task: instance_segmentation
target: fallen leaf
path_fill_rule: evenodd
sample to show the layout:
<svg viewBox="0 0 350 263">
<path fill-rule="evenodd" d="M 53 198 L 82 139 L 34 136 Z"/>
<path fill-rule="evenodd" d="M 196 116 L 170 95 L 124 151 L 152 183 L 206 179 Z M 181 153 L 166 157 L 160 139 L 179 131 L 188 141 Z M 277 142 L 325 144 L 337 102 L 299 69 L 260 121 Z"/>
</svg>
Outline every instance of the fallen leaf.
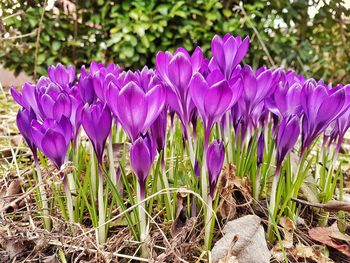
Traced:
<svg viewBox="0 0 350 263">
<path fill-rule="evenodd" d="M 231 256 L 235 256 L 238 262 L 251 263 L 257 262 L 262 263 L 270 261 L 270 255 L 265 238 L 265 233 L 259 217 L 255 215 L 247 215 L 227 223 L 223 229 L 224 236 L 219 240 L 217 241 L 212 250 L 212 262 L 216 263 L 221 259 L 225 258 L 228 254 Z M 232 247 L 232 241 L 237 237 L 237 243 L 236 241 Z"/>
<path fill-rule="evenodd" d="M 218 210 L 217 210 L 220 215 L 222 219 L 233 220 L 236 214 L 237 200 L 243 196 L 243 202 L 251 199 L 249 182 L 246 177 L 243 179 L 236 176 L 236 170 L 235 165 L 229 164 L 224 166 L 223 171 L 221 174 L 217 190 L 220 195 L 220 198 L 218 206 Z M 239 191 L 240 196 L 235 195 Z"/>
<path fill-rule="evenodd" d="M 283 228 L 282 230 L 284 234 L 284 240 L 282 241 L 283 247 L 288 249 L 293 247 L 293 238 L 295 227 L 294 223 L 293 222 L 290 218 L 286 217 L 282 217 L 279 222 L 280 224 Z"/>
<path fill-rule="evenodd" d="M 226 256 L 225 258 L 221 259 L 220 259 L 218 263 L 239 263 L 239 261 L 238 261 L 236 256 Z"/>
<path fill-rule="evenodd" d="M 55 254 L 54 254 L 51 256 L 47 257 L 41 261 L 44 263 L 60 263 L 60 262 Z"/>
<path fill-rule="evenodd" d="M 310 237 L 314 240 L 331 247 L 337 250 L 350 257 L 350 247 L 348 243 L 350 239 L 350 236 L 347 235 L 340 232 L 338 228 L 336 221 L 332 226 L 328 227 L 319 227 L 313 228 L 308 231 Z"/>
<path fill-rule="evenodd" d="M 187 204 L 186 206 L 187 200 L 187 194 L 180 191 L 177 193 L 176 206 L 176 217 L 171 227 L 171 233 L 172 237 L 174 237 L 178 235 L 181 231 L 182 228 L 186 225 L 187 217 Z"/>
<path fill-rule="evenodd" d="M 292 220 L 287 217 L 281 217 L 279 223 L 282 227 L 283 235 L 283 239 L 281 243 L 277 242 L 271 250 L 271 253 L 273 257 L 274 258 L 281 263 L 284 259 L 284 255 L 283 250 L 287 250 L 293 248 L 293 238 L 295 227 L 295 226 Z"/>
<path fill-rule="evenodd" d="M 35 247 L 35 242 L 26 238 L 22 237 L 15 237 L 7 238 L 3 236 L 0 235 L 0 241 L 1 239 L 0 245 L 7 253 L 10 259 L 11 260 L 16 257 L 20 257 L 25 254 L 30 253 Z"/>
<path fill-rule="evenodd" d="M 237 257 L 233 255 L 232 254 L 232 249 L 238 240 L 238 237 L 236 236 L 234 236 L 233 240 L 231 242 L 230 246 L 226 255 L 224 258 L 220 259 L 218 263 L 238 263 Z"/>
<path fill-rule="evenodd" d="M 19 196 L 16 196 L 22 192 L 21 187 L 20 180 L 18 179 L 13 179 L 9 185 L 6 190 L 6 186 L 1 188 L 2 190 L 1 189 L 2 194 L 0 194 L 1 198 L 0 206 L 0 210 L 6 206 L 7 207 L 6 212 L 6 213 L 10 213 L 16 210 L 19 206 L 24 205 L 20 203 L 22 202 L 14 202 L 14 200 Z"/>
<path fill-rule="evenodd" d="M 299 243 L 297 244 L 296 244 L 295 248 L 291 249 L 289 252 L 295 259 L 300 260 L 311 260 L 320 263 L 333 263 L 334 261 L 327 257 L 322 254 L 319 250 L 315 250 L 314 248 L 310 246 L 306 246 L 300 243 Z"/>
</svg>

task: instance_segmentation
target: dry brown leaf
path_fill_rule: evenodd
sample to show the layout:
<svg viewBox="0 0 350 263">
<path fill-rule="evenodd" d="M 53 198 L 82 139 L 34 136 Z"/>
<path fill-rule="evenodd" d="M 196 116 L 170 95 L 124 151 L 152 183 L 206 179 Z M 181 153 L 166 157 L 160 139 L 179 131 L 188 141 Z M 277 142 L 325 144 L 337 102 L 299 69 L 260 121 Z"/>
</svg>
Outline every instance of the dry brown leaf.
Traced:
<svg viewBox="0 0 350 263">
<path fill-rule="evenodd" d="M 238 263 L 238 260 L 236 256 L 232 255 L 232 249 L 238 240 L 238 236 L 234 236 L 233 240 L 231 242 L 230 246 L 226 255 L 226 256 L 219 260 L 218 263 Z"/>
<path fill-rule="evenodd" d="M 227 256 L 224 258 L 219 260 L 218 263 L 239 263 L 239 261 L 238 261 L 236 256 Z"/>
<path fill-rule="evenodd" d="M 42 260 L 44 261 L 41 262 L 46 263 L 60 263 L 60 262 L 55 254 L 53 255 L 48 257 Z"/>
<path fill-rule="evenodd" d="M 350 257 L 350 246 L 347 242 L 350 240 L 350 236 L 347 235 L 340 232 L 338 228 L 336 221 L 332 226 L 328 227 L 317 227 L 309 230 L 308 232 L 310 237 L 314 240 L 331 247 L 337 250 Z"/>
<path fill-rule="evenodd" d="M 312 260 L 319 263 L 333 263 L 333 260 L 325 256 L 317 250 L 310 246 L 306 246 L 300 243 L 297 243 L 295 247 L 289 251 L 295 259 L 300 260 Z"/>
<path fill-rule="evenodd" d="M 187 217 L 187 206 L 186 204 L 187 194 L 180 192 L 178 192 L 177 195 L 176 213 L 176 217 L 171 227 L 171 235 L 174 237 L 178 235 L 182 230 L 182 228 L 186 225 Z"/>
<path fill-rule="evenodd" d="M 236 257 L 238 262 L 253 263 L 257 262 L 261 263 L 270 262 L 270 255 L 265 238 L 265 233 L 261 223 L 261 219 L 255 215 L 248 215 L 227 223 L 223 229 L 224 236 L 219 240 L 217 241 L 212 250 L 212 262 L 216 263 L 221 259 L 227 257 L 227 255 Z M 233 241 L 236 237 L 238 239 L 232 247 Z"/>
<path fill-rule="evenodd" d="M 218 191 L 220 195 L 220 198 L 218 206 L 218 212 L 223 219 L 231 220 L 235 218 L 236 212 L 236 207 L 237 203 L 236 200 L 235 191 L 239 191 L 245 198 L 245 200 L 251 199 L 250 190 L 250 186 L 249 181 L 245 178 L 240 178 L 235 175 L 236 174 L 235 165 L 229 164 L 224 166 L 224 167 L 219 180 Z"/>
<path fill-rule="evenodd" d="M 271 253 L 272 255 L 277 261 L 282 262 L 284 259 L 283 249 L 287 250 L 293 248 L 293 238 L 294 234 L 295 226 L 293 222 L 290 218 L 286 217 L 281 217 L 279 223 L 282 227 L 282 229 L 284 237 L 281 243 L 277 242 L 273 248 L 271 249 Z"/>
<path fill-rule="evenodd" d="M 22 202 L 12 202 L 19 196 L 16 196 L 22 192 L 20 181 L 19 179 L 13 179 L 7 188 L 6 190 L 6 186 L 2 188 L 2 196 L 0 204 L 0 211 L 3 207 L 6 211 L 8 213 L 12 212 L 17 209 L 20 205 L 24 205 L 20 203 Z M 7 210 L 4 206 L 8 207 Z"/>
<path fill-rule="evenodd" d="M 26 238 L 22 237 L 18 237 L 4 238 L 6 237 L 0 235 L 0 241 L 1 239 L 0 245 L 7 253 L 11 261 L 14 257 L 19 257 L 31 251 L 35 248 L 35 242 Z"/>
<path fill-rule="evenodd" d="M 295 226 L 292 220 L 287 217 L 282 217 L 279 222 L 282 227 L 283 227 L 284 239 L 282 242 L 283 246 L 283 247 L 288 249 L 293 247 L 293 238 L 295 227 Z"/>
</svg>

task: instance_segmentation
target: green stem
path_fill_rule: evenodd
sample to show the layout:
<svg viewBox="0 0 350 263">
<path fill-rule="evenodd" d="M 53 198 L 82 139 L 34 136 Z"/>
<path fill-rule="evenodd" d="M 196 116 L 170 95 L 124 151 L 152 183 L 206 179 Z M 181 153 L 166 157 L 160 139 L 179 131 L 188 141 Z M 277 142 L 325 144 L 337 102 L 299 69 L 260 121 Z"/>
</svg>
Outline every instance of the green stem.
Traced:
<svg viewBox="0 0 350 263">
<path fill-rule="evenodd" d="M 67 204 L 67 208 L 69 220 L 70 223 L 73 223 L 74 221 L 73 206 L 73 202 L 71 192 L 69 188 L 69 183 L 68 185 L 67 177 L 63 174 L 65 173 L 61 172 L 61 177 L 62 175 L 64 189 L 66 197 Z"/>
<path fill-rule="evenodd" d="M 213 215 L 212 206 L 213 201 L 210 195 L 207 198 L 207 205 L 205 211 L 206 211 L 205 222 L 205 248 L 208 252 L 210 249 L 211 245 L 210 243 L 212 231 L 211 230 L 212 223 L 213 219 Z"/>
<path fill-rule="evenodd" d="M 260 183 L 261 177 L 261 165 L 258 165 L 257 175 L 256 177 L 255 184 L 255 188 L 253 188 L 254 192 L 254 199 L 259 200 L 261 185 L 261 181 Z"/>
<path fill-rule="evenodd" d="M 143 257 L 147 257 L 148 255 L 147 246 L 145 242 L 148 238 L 149 234 L 145 210 L 145 202 L 143 202 L 143 201 L 145 197 L 145 184 L 143 183 L 144 184 L 137 183 L 137 199 L 139 216 L 140 228 L 140 242 L 142 243 L 141 248 Z"/>
<path fill-rule="evenodd" d="M 104 202 L 103 183 L 103 173 L 102 168 L 100 163 L 98 166 L 98 177 L 99 181 L 98 186 L 98 201 L 99 217 L 98 236 L 98 240 L 99 244 L 103 244 L 106 240 L 106 236 L 105 217 L 105 209 Z"/>
<path fill-rule="evenodd" d="M 203 159 L 202 161 L 203 165 L 202 166 L 201 181 L 202 197 L 205 202 L 207 202 L 208 196 L 208 184 L 207 169 L 206 158 L 208 146 L 209 145 L 210 129 L 205 128 L 204 141 Z"/>
<path fill-rule="evenodd" d="M 271 191 L 270 201 L 269 206 L 269 224 L 267 233 L 268 233 L 269 240 L 272 240 L 273 238 L 273 226 L 272 222 L 274 222 L 275 217 L 276 203 L 277 189 L 280 173 L 280 165 L 278 165 L 276 169 L 276 172 L 274 177 L 273 178 L 272 186 Z"/>
<path fill-rule="evenodd" d="M 36 154 L 34 156 L 35 168 L 38 180 L 39 185 L 39 189 L 41 201 L 41 205 L 43 214 L 43 219 L 44 225 L 46 230 L 51 231 L 52 227 L 49 211 L 48 204 L 48 202 L 42 177 L 40 165 L 37 157 Z"/>
<path fill-rule="evenodd" d="M 91 141 L 90 144 L 90 167 L 91 167 L 90 171 L 91 177 L 90 175 L 92 190 L 92 194 L 94 198 L 95 200 L 96 198 L 97 194 L 96 184 L 97 186 L 97 174 L 96 167 L 95 156 L 93 146 Z"/>
<path fill-rule="evenodd" d="M 166 170 L 164 156 L 164 150 L 161 154 L 160 158 L 162 158 L 161 161 L 162 178 L 166 191 L 166 197 L 167 207 L 171 208 L 171 197 L 170 193 L 168 189 L 170 188 L 169 185 L 168 179 L 166 174 Z M 170 218 L 171 220 L 175 219 L 173 217 L 172 209 L 166 209 L 170 211 L 167 212 L 170 213 Z"/>
<path fill-rule="evenodd" d="M 116 179 L 116 172 L 114 164 L 113 146 L 113 139 L 112 132 L 111 132 L 108 138 L 107 149 L 108 153 L 109 165 L 109 173 L 111 180 L 112 181 L 115 186 L 117 182 Z"/>
</svg>

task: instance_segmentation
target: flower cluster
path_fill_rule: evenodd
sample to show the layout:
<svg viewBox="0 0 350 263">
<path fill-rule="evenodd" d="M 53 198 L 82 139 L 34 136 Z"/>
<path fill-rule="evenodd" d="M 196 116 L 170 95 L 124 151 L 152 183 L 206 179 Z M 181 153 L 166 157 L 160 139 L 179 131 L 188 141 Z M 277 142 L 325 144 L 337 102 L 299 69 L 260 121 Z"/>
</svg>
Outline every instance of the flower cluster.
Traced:
<svg viewBox="0 0 350 263">
<path fill-rule="evenodd" d="M 22 107 L 18 112 L 17 123 L 19 129 L 37 160 L 37 148 L 59 169 L 68 159 L 68 151 L 74 151 L 79 143 L 81 126 L 91 141 L 99 167 L 103 167 L 103 158 L 107 138 L 121 128 L 131 144 L 130 153 L 130 163 L 139 183 L 141 199 L 144 199 L 147 188 L 147 179 L 157 155 L 170 154 L 167 150 L 167 141 L 172 142 L 174 131 L 174 122 L 181 126 L 184 146 L 188 151 L 194 179 L 200 177 L 203 200 L 211 200 L 215 198 L 215 189 L 224 161 L 235 163 L 232 147 L 241 148 L 256 145 L 257 167 L 262 166 L 267 144 L 272 141 L 276 148 L 276 156 L 277 176 L 286 157 L 300 140 L 300 156 L 305 155 L 320 135 L 327 132 L 325 139 L 330 143 L 337 140 L 340 145 L 346 131 L 350 127 L 349 110 L 350 95 L 349 86 L 339 85 L 335 87 L 325 84 L 322 80 L 306 79 L 293 71 L 280 68 L 270 69 L 262 67 L 255 70 L 248 65 L 242 65 L 242 61 L 248 52 L 250 40 L 226 34 L 224 37 L 216 36 L 211 40 L 211 58 L 206 58 L 199 46 L 191 54 L 185 48 L 179 48 L 173 53 L 160 51 L 157 55 L 155 69 L 144 68 L 136 71 L 124 71 L 114 64 L 106 66 L 100 63 L 91 62 L 89 69 L 82 67 L 77 77 L 74 68 L 59 64 L 48 69 L 48 77 L 41 77 L 36 84 L 25 84 L 20 92 L 11 87 L 12 98 Z M 203 127 L 203 133 L 198 133 L 198 127 Z M 197 141 L 197 133 L 204 137 Z"/>
</svg>

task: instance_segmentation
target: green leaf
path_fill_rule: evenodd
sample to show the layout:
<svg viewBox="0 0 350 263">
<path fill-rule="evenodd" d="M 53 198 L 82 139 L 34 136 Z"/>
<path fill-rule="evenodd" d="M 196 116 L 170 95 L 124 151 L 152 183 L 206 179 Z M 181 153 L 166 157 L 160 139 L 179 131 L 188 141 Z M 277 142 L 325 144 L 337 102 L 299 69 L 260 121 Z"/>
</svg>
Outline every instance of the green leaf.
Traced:
<svg viewBox="0 0 350 263">
<path fill-rule="evenodd" d="M 59 50 L 61 46 L 61 42 L 55 40 L 55 41 L 52 42 L 52 48 L 53 50 L 58 51 Z"/>
</svg>

